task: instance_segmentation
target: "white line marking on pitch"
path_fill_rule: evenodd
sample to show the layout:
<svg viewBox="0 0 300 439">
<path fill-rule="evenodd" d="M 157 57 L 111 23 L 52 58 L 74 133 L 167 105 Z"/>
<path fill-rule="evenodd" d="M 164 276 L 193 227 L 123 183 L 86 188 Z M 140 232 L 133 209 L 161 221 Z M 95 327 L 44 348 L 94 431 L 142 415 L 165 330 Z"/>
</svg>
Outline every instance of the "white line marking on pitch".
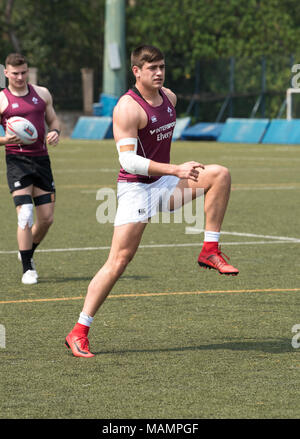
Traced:
<svg viewBox="0 0 300 439">
<path fill-rule="evenodd" d="M 241 236 L 267 239 L 276 240 L 289 241 L 296 242 L 300 242 L 300 238 L 288 237 L 269 235 L 256 234 L 250 233 L 230 232 L 225 231 L 221 231 L 221 235 Z M 191 227 L 187 227 L 186 230 L 189 233 L 194 231 L 196 234 L 204 232 L 202 231 L 204 230 Z"/>
<path fill-rule="evenodd" d="M 64 248 L 42 249 L 37 249 L 36 252 L 44 253 L 63 252 L 95 251 L 109 250 L 111 246 L 103 246 L 99 247 L 92 247 L 70 248 Z M 259 245 L 282 244 L 290 244 L 292 243 L 299 244 L 300 240 L 289 241 L 279 240 L 271 240 L 269 241 L 255 241 L 233 242 L 223 242 L 221 247 L 225 247 L 231 245 Z M 188 243 L 166 244 L 157 244 L 141 245 L 138 247 L 142 249 L 153 248 L 163 248 L 186 247 L 200 247 L 201 243 L 200 242 L 196 243 Z M 16 249 L 11 251 L 0 251 L 0 255 L 11 254 L 17 254 Z"/>
<path fill-rule="evenodd" d="M 55 172 L 56 174 L 75 173 L 82 172 L 86 173 L 91 172 L 100 172 L 107 173 L 118 172 L 119 170 L 115 168 L 85 168 L 87 169 L 81 168 L 77 169 L 73 168 L 75 169 L 56 169 Z"/>
<path fill-rule="evenodd" d="M 237 191 L 246 191 L 269 190 L 291 190 L 300 189 L 299 187 L 291 186 L 283 187 L 277 186 L 279 187 L 270 187 L 267 186 L 263 187 L 232 187 L 232 190 Z"/>
</svg>

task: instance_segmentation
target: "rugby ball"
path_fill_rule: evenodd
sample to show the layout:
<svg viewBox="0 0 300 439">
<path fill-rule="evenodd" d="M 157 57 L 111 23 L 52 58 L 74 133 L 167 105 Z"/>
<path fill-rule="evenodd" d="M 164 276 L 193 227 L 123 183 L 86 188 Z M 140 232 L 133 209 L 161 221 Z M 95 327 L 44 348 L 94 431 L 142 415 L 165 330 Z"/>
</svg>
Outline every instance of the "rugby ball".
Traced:
<svg viewBox="0 0 300 439">
<path fill-rule="evenodd" d="M 16 116 L 8 119 L 6 129 L 8 134 L 12 135 L 16 135 L 21 140 L 22 144 L 28 145 L 33 143 L 37 140 L 38 136 L 37 130 L 33 124 L 28 120 L 22 117 Z"/>
</svg>

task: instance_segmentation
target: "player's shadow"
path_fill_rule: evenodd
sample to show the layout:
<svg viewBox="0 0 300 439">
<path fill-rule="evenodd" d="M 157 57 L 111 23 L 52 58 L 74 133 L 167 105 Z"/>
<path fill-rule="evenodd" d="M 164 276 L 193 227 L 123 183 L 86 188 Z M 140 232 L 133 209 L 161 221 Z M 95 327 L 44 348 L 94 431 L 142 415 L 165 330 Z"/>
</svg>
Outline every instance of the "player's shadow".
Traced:
<svg viewBox="0 0 300 439">
<path fill-rule="evenodd" d="M 201 351 L 216 351 L 220 350 L 239 351 L 255 351 L 276 354 L 281 354 L 291 352 L 296 352 L 296 349 L 291 346 L 291 339 L 287 338 L 278 340 L 278 339 L 262 341 L 263 340 L 251 341 L 246 341 L 242 340 L 219 343 L 205 344 L 197 346 L 172 347 L 168 348 L 140 349 L 130 349 L 116 350 L 96 352 L 95 355 L 116 354 L 145 353 L 176 352 Z"/>
<path fill-rule="evenodd" d="M 39 280 L 39 284 L 54 283 L 65 283 L 77 281 L 85 281 L 90 282 L 93 276 L 94 275 L 89 275 L 91 276 L 65 277 L 54 277 L 40 278 Z M 148 279 L 151 277 L 147 276 L 144 276 L 124 275 L 117 281 L 119 282 L 123 280 L 135 280 L 135 281 Z"/>
<path fill-rule="evenodd" d="M 124 275 L 119 278 L 118 282 L 124 280 L 143 280 L 151 278 L 149 277 L 151 276 L 147 276 L 143 275 L 144 276 L 138 275 Z"/>
<path fill-rule="evenodd" d="M 38 283 L 41 284 L 65 283 L 69 282 L 80 281 L 86 281 L 90 282 L 92 278 L 91 276 L 85 276 L 87 277 L 79 276 L 77 277 L 54 277 L 40 278 Z"/>
</svg>

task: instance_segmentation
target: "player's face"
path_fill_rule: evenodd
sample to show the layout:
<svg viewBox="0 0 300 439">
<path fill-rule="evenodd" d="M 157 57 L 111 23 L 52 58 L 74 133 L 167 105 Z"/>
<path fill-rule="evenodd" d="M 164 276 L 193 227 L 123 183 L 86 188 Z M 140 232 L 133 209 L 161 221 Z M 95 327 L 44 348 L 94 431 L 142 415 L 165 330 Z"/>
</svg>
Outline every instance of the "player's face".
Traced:
<svg viewBox="0 0 300 439">
<path fill-rule="evenodd" d="M 18 66 L 14 66 L 8 65 L 4 72 L 9 81 L 9 85 L 15 88 L 16 89 L 21 89 L 25 87 L 27 82 L 28 74 L 28 68 L 27 64 L 25 64 Z"/>
<path fill-rule="evenodd" d="M 164 59 L 156 62 L 150 63 L 146 62 L 142 67 L 143 68 L 138 69 L 138 73 L 140 82 L 146 87 L 155 88 L 157 89 L 162 87 L 164 82 L 165 76 L 165 64 Z"/>
</svg>

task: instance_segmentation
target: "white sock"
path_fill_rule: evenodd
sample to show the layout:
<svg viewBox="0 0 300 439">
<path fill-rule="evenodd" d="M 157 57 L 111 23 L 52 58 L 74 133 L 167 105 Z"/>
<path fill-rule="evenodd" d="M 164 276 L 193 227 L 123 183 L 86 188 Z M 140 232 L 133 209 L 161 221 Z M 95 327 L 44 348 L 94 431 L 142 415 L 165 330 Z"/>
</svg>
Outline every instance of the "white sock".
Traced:
<svg viewBox="0 0 300 439">
<path fill-rule="evenodd" d="M 219 242 L 220 234 L 220 232 L 205 231 L 204 234 L 204 241 L 207 242 Z"/>
<path fill-rule="evenodd" d="M 83 312 L 81 312 L 80 315 L 78 322 L 79 323 L 86 326 L 90 327 L 93 320 L 93 317 L 89 316 Z"/>
</svg>

